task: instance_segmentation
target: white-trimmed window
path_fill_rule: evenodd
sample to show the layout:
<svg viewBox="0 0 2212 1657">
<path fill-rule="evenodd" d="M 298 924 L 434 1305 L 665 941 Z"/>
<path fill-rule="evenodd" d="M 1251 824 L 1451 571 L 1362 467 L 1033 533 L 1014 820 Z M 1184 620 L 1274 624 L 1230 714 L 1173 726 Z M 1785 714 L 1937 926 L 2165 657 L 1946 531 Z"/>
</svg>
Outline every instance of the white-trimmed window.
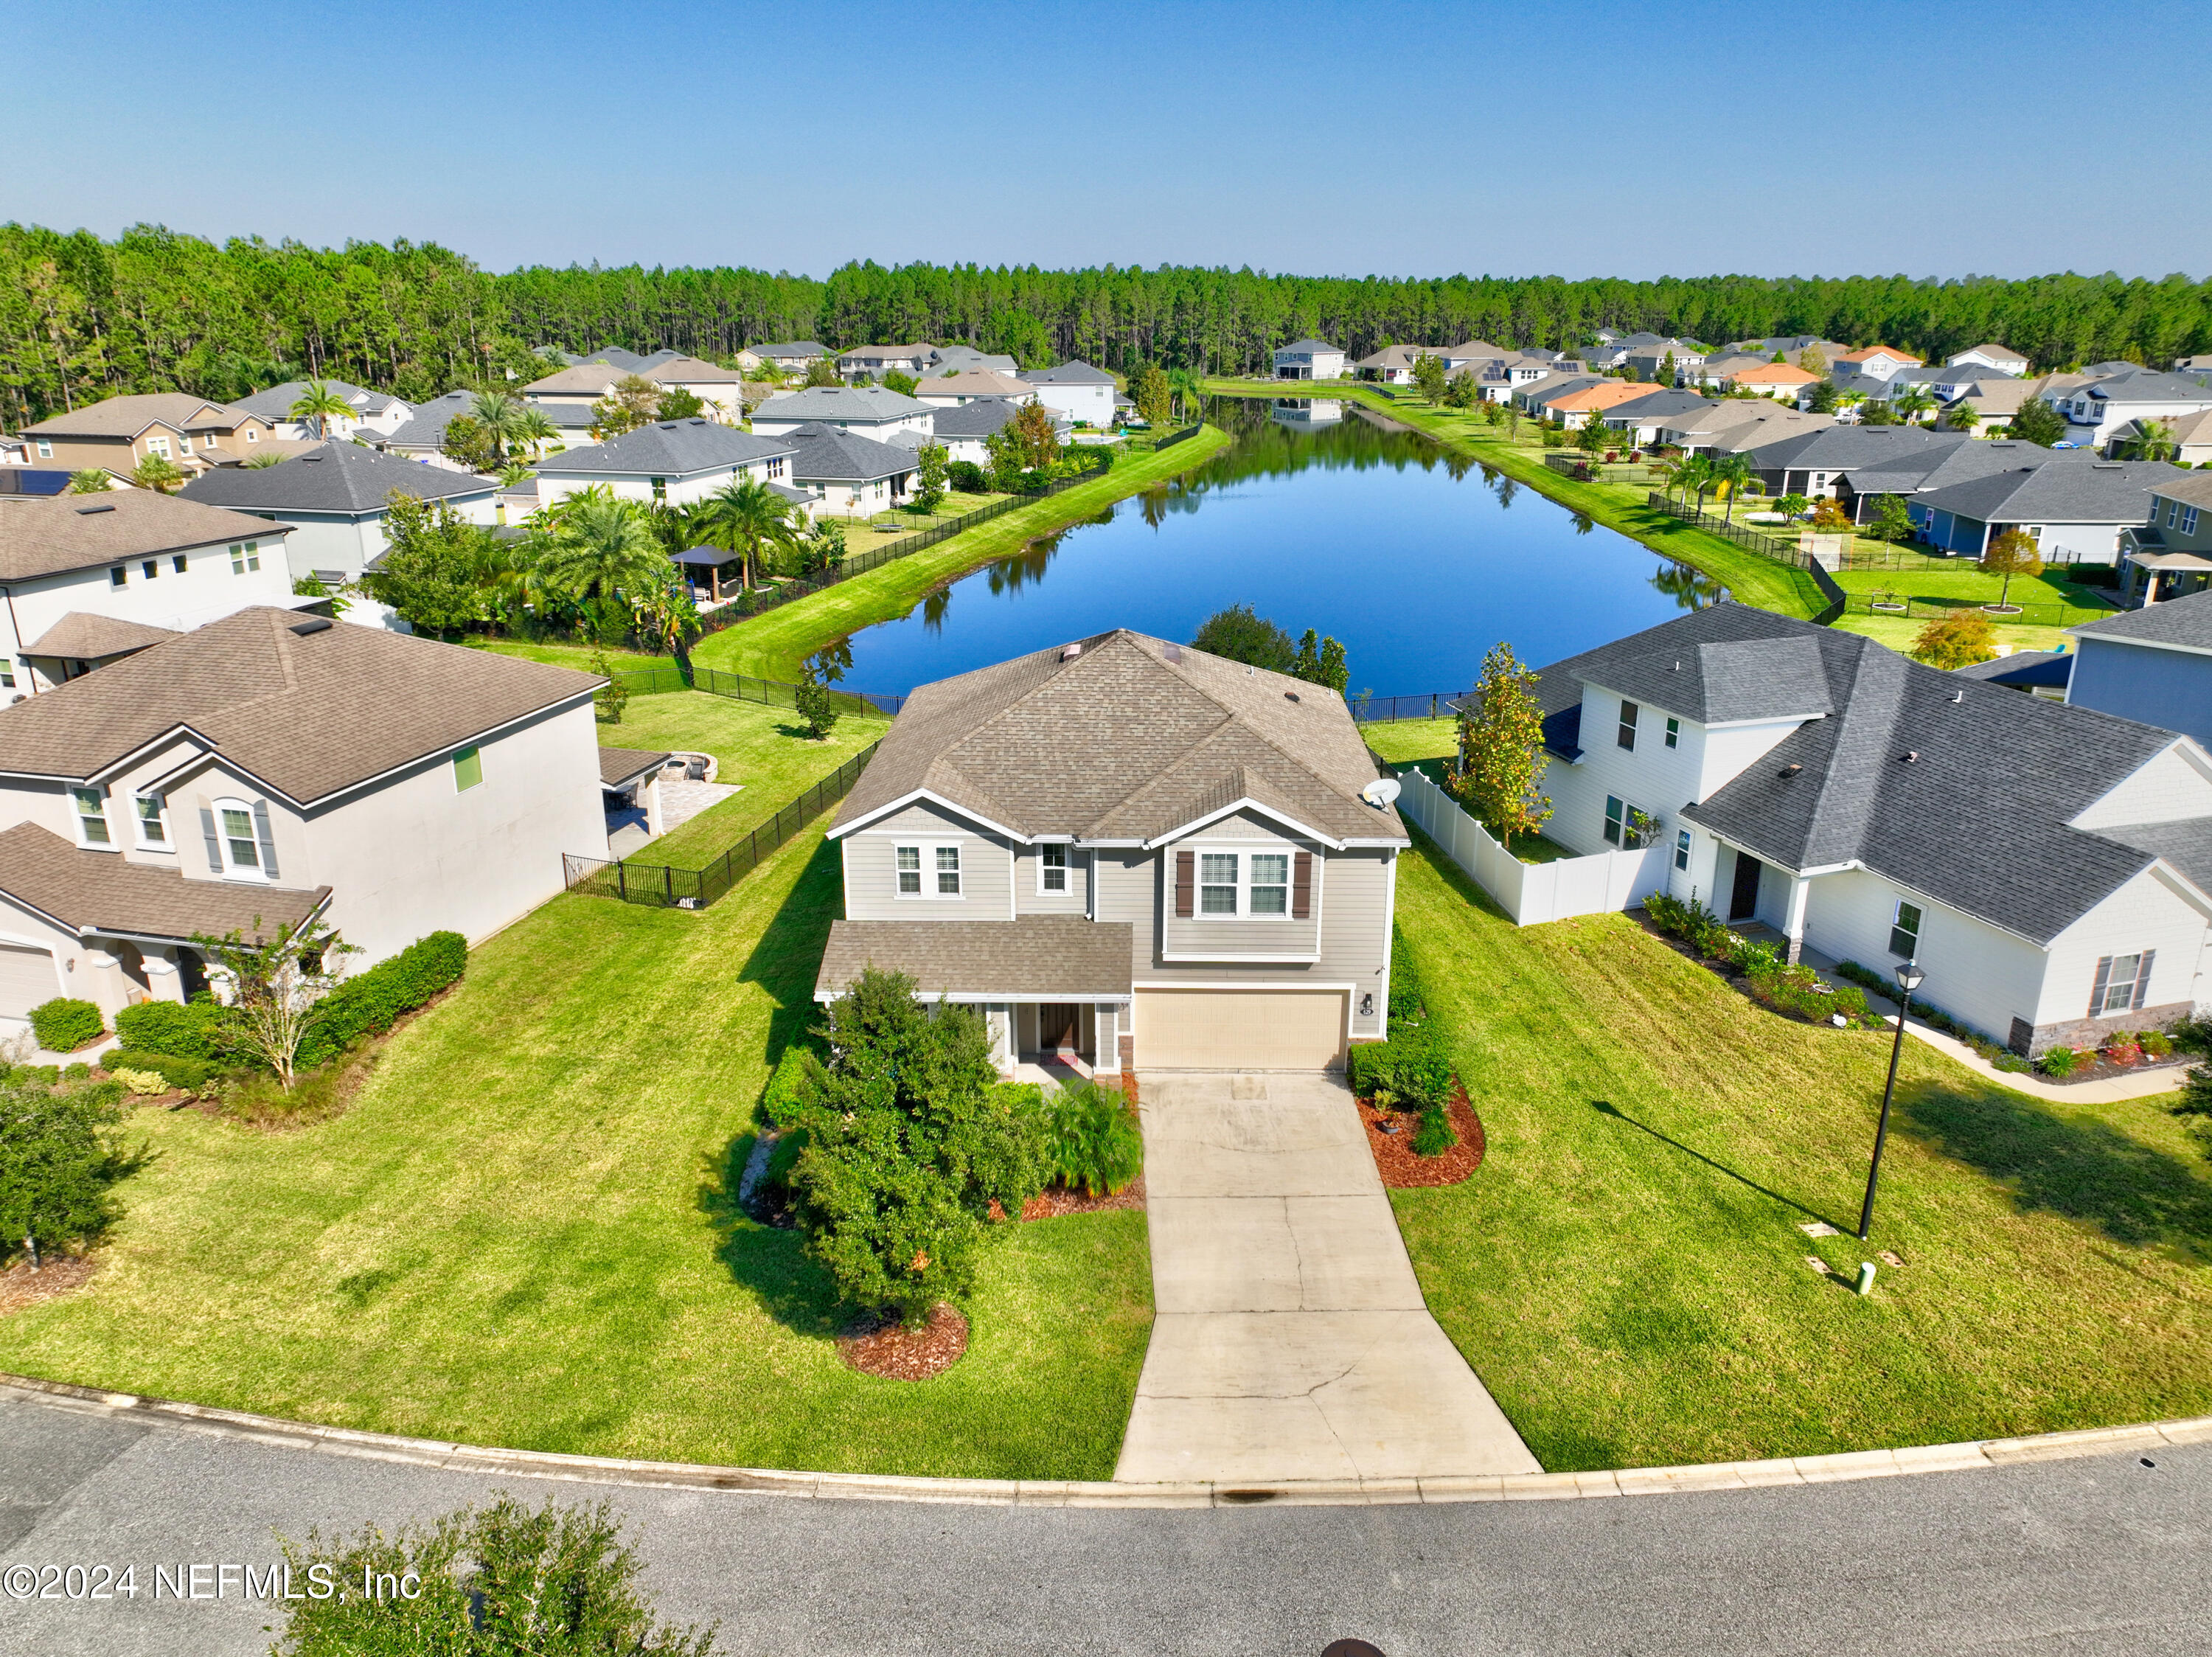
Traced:
<svg viewBox="0 0 2212 1657">
<path fill-rule="evenodd" d="M 959 898 L 963 895 L 962 850 L 958 844 L 906 844 L 894 847 L 896 894 L 902 898 Z"/>
<path fill-rule="evenodd" d="M 171 457 L 169 442 L 166 436 L 157 435 L 146 439 L 146 448 L 149 454 L 166 460 Z"/>
<path fill-rule="evenodd" d="M 1620 704 L 1617 734 L 1617 746 L 1623 749 L 1632 751 L 1635 748 L 1639 712 L 1638 704 L 1624 699 Z"/>
<path fill-rule="evenodd" d="M 921 849 L 918 846 L 899 846 L 895 850 L 897 894 L 901 896 L 921 896 Z"/>
<path fill-rule="evenodd" d="M 2180 515 L 2179 533 L 2185 535 L 2192 535 L 2196 533 L 2198 522 L 2199 509 L 2192 505 L 2185 508 Z"/>
<path fill-rule="evenodd" d="M 1069 890 L 1068 875 L 1068 847 L 1063 844 L 1044 844 L 1039 849 L 1038 872 L 1038 891 L 1040 894 L 1064 894 Z"/>
<path fill-rule="evenodd" d="M 42 459 L 52 459 L 53 454 L 52 446 L 50 440 L 40 439 L 37 441 L 37 450 L 39 457 Z"/>
<path fill-rule="evenodd" d="M 234 799 L 215 801 L 212 808 L 220 853 L 225 873 L 236 877 L 267 880 L 254 811 L 247 801 Z"/>
<path fill-rule="evenodd" d="M 260 570 L 258 541 L 250 540 L 230 544 L 228 549 L 234 575 L 240 575 Z"/>
<path fill-rule="evenodd" d="M 1917 905 L 1900 899 L 1895 907 L 1889 945 L 1890 953 L 1908 959 L 1917 959 L 1923 919 L 1922 911 Z"/>
<path fill-rule="evenodd" d="M 2140 1008 L 2144 1003 L 2154 952 L 2142 953 L 2104 958 L 2099 961 L 2091 1016 L 2102 1016 Z"/>
<path fill-rule="evenodd" d="M 143 846 L 167 849 L 170 844 L 166 818 L 166 800 L 161 794 L 142 794 L 134 797 L 139 842 Z"/>
<path fill-rule="evenodd" d="M 1692 844 L 1691 832 L 1687 830 L 1680 830 L 1677 834 L 1674 856 L 1674 868 L 1679 870 L 1686 871 L 1690 865 Z"/>
<path fill-rule="evenodd" d="M 258 430 L 250 427 L 246 429 L 246 441 L 250 443 L 258 442 Z"/>
<path fill-rule="evenodd" d="M 934 848 L 934 859 L 937 895 L 942 897 L 959 897 L 962 892 L 961 850 L 957 845 L 945 845 Z"/>
<path fill-rule="evenodd" d="M 104 790 L 97 788 L 82 788 L 71 790 L 78 826 L 80 844 L 88 848 L 112 849 L 113 844 L 112 830 L 106 815 Z"/>
<path fill-rule="evenodd" d="M 1200 856 L 1200 916 L 1234 917 L 1238 911 L 1239 854 L 1223 852 L 1202 852 Z"/>
<path fill-rule="evenodd" d="M 180 455 L 189 457 L 192 452 L 192 442 L 189 435 L 179 435 L 179 446 Z"/>
<path fill-rule="evenodd" d="M 1638 850 L 1648 844 L 1657 825 L 1648 814 L 1620 797 L 1607 795 L 1602 836 L 1607 843 L 1626 850 Z"/>
<path fill-rule="evenodd" d="M 2169 499 L 2166 504 L 2164 524 L 2166 528 L 2175 527 L 2179 507 L 2179 503 Z"/>
<path fill-rule="evenodd" d="M 1248 912 L 1254 916 L 1285 916 L 1289 911 L 1290 856 L 1285 853 L 1256 853 L 1250 856 Z"/>
</svg>

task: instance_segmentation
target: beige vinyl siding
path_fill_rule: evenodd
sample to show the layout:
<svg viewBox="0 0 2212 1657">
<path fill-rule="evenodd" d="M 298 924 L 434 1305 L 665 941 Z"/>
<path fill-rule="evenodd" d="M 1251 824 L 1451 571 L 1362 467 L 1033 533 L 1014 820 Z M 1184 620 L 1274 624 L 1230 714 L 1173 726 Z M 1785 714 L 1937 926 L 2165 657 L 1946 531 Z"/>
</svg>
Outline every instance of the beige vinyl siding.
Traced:
<svg viewBox="0 0 2212 1657">
<path fill-rule="evenodd" d="M 1065 892 L 1047 892 L 1039 891 L 1039 872 L 1044 853 L 1042 847 L 1015 845 L 1013 850 L 1013 899 L 1017 914 L 1084 914 L 1088 912 L 1091 853 L 1071 846 L 1065 848 L 1067 860 Z"/>
<path fill-rule="evenodd" d="M 846 917 L 856 920 L 1006 920 L 1013 917 L 1011 843 L 945 809 L 923 802 L 908 807 L 844 838 L 843 856 Z M 922 847 L 923 896 L 901 898 L 896 886 L 896 849 L 902 844 Z M 961 850 L 962 892 L 958 899 L 936 896 L 934 846 L 957 845 Z"/>
<path fill-rule="evenodd" d="M 1291 838 L 1254 813 L 1240 813 L 1162 850 L 1166 889 L 1163 894 L 1164 959 L 1177 961 L 1264 959 L 1312 960 L 1319 954 L 1325 857 L 1322 848 Z M 1249 859 L 1255 854 L 1285 856 L 1285 905 L 1282 916 L 1256 916 L 1249 912 Z M 1206 916 L 1196 888 L 1203 884 L 1204 858 L 1210 854 L 1237 856 L 1237 912 L 1233 916 Z M 1194 914 L 1187 918 L 1175 913 L 1175 858 L 1184 851 L 1194 856 Z M 1310 914 L 1303 920 L 1294 917 L 1296 858 L 1303 851 L 1312 856 Z"/>
<path fill-rule="evenodd" d="M 2177 744 L 2156 756 L 2074 820 L 2076 827 L 2091 831 L 2108 827 L 2186 820 L 2212 815 L 2212 777 L 2208 777 L 2202 758 L 2191 752 L 2191 745 Z"/>
</svg>

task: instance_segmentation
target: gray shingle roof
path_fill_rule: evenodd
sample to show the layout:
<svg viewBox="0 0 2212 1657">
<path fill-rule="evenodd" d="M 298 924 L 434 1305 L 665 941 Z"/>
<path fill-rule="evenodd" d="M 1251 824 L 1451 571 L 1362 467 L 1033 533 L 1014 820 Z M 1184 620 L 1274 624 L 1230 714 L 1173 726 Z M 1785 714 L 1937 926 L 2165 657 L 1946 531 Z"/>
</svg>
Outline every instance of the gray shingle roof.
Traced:
<svg viewBox="0 0 2212 1657">
<path fill-rule="evenodd" d="M 495 479 L 394 456 L 346 441 L 332 440 L 270 467 L 231 467 L 209 472 L 179 491 L 185 499 L 244 511 L 331 513 L 358 515 L 381 512 L 393 490 L 423 499 L 452 499 L 492 495 L 499 488 Z"/>
<path fill-rule="evenodd" d="M 1848 469 L 1852 489 L 1862 494 L 1908 493 L 1943 489 L 1954 484 L 2051 464 L 2080 466 L 2088 462 L 2087 450 L 2055 451 L 2019 439 L 1976 440 L 1942 449 L 1928 449 L 1897 455 L 1869 466 Z"/>
<path fill-rule="evenodd" d="M 754 419 L 776 422 L 837 421 L 885 423 L 931 411 L 932 405 L 889 388 L 876 387 L 821 387 L 800 389 L 769 399 L 754 410 Z"/>
<path fill-rule="evenodd" d="M 647 751 L 602 746 L 599 751 L 599 773 L 603 787 L 611 789 L 623 787 L 664 765 L 672 756 L 666 751 Z"/>
<path fill-rule="evenodd" d="M 1308 354 L 1316 352 L 1341 354 L 1340 349 L 1326 341 L 1311 338 L 1304 338 L 1277 349 L 1276 355 L 1291 354 Z"/>
<path fill-rule="evenodd" d="M 1835 713 L 1804 722 L 1766 755 L 1681 815 L 1768 861 L 1799 870 L 1856 862 L 1874 873 L 2040 944 L 2046 942 L 2152 861 L 2118 831 L 2081 832 L 2067 824 L 2178 739 L 2172 734 L 2083 708 L 2025 696 L 2000 685 L 1922 667 L 1866 638 L 1729 603 L 1682 618 L 1544 669 L 1538 697 L 1555 721 L 1577 702 L 1585 678 L 1603 685 L 1619 663 L 1685 653 L 1706 643 L 1806 640 L 1817 649 Z M 2001 832 L 2003 856 L 1990 850 Z"/>
<path fill-rule="evenodd" d="M 962 405 L 939 408 L 932 421 L 934 434 L 939 436 L 981 437 L 995 433 L 1016 415 L 1019 405 L 1009 398 L 977 398 Z"/>
<path fill-rule="evenodd" d="M 873 482 L 915 471 L 919 462 L 914 449 L 818 423 L 808 423 L 775 441 L 791 448 L 790 475 L 795 483 L 847 483 Z"/>
<path fill-rule="evenodd" d="M 80 934 L 99 932 L 187 940 L 198 934 L 220 937 L 234 931 L 254 936 L 282 924 L 295 925 L 322 907 L 331 893 L 328 885 L 310 890 L 187 878 L 176 870 L 131 862 L 119 855 L 81 849 L 38 825 L 24 823 L 0 833 L 0 890 Z"/>
<path fill-rule="evenodd" d="M 2082 638 L 2171 646 L 2212 651 L 2212 591 L 2157 603 L 2072 627 L 2067 631 Z"/>
<path fill-rule="evenodd" d="M 1024 372 L 1019 376 L 1025 381 L 1036 384 L 1113 384 L 1114 375 L 1079 359 L 1072 359 L 1054 368 Z"/>
<path fill-rule="evenodd" d="M 1781 637 L 1698 643 L 1639 655 L 1613 655 L 1583 671 L 1583 677 L 1629 698 L 1705 724 L 1826 716 L 1833 710 L 1831 689 L 1816 643 L 1808 637 Z"/>
<path fill-rule="evenodd" d="M 2150 518 L 2153 490 L 2165 481 L 2184 476 L 2180 469 L 2161 461 L 2098 462 L 2060 459 L 2023 470 L 2010 470 L 1929 490 L 1917 496 L 1917 503 L 1984 522 L 2118 524 L 2145 524 Z"/>
<path fill-rule="evenodd" d="M 788 438 L 762 436 L 700 417 L 675 421 L 658 422 L 599 443 L 572 448 L 548 458 L 538 467 L 541 474 L 602 476 L 649 476 L 676 477 L 743 465 L 772 455 L 791 454 L 793 445 Z"/>
<path fill-rule="evenodd" d="M 1964 433 L 1905 426 L 1875 427 L 1837 424 L 1760 448 L 1758 463 L 1762 470 L 1809 470 L 1833 473 L 1864 467 L 1898 464 L 1904 457 L 1953 448 L 1972 441 Z"/>
<path fill-rule="evenodd" d="M 291 407 L 307 390 L 307 381 L 295 380 L 264 389 L 234 401 L 230 406 L 252 413 L 272 423 L 292 420 Z M 396 400 L 387 394 L 334 379 L 324 382 L 327 388 L 352 405 L 356 418 L 379 412 Z"/>
<path fill-rule="evenodd" d="M 812 356 L 825 356 L 830 354 L 828 347 L 816 341 L 806 340 L 763 343 L 745 347 L 762 358 Z"/>
<path fill-rule="evenodd" d="M 2071 666 L 2075 658 L 2072 653 L 2052 651 L 2015 651 L 2013 655 L 1954 669 L 1958 674 L 2020 689 L 2039 687 L 2065 689 L 2069 680 Z"/>
<path fill-rule="evenodd" d="M 1630 420 L 1637 423 L 1708 410 L 1715 406 L 1713 401 L 1683 390 L 1656 389 L 1651 394 L 1603 410 L 1601 417 L 1606 423 Z"/>
<path fill-rule="evenodd" d="M 1032 916 L 1002 921 L 874 922 L 835 921 L 817 976 L 817 997 L 830 998 L 842 993 L 870 966 L 908 973 L 926 995 L 963 991 L 1073 1001 L 1129 998 L 1133 990 L 1133 930 L 1128 923 L 1095 922 L 1081 917 Z"/>
<path fill-rule="evenodd" d="M 1358 795 L 1377 771 L 1341 698 L 1314 685 L 1121 629 L 1080 641 L 1080 653 L 1069 661 L 1057 647 L 916 689 L 838 814 L 834 833 L 922 789 L 1021 835 L 1065 833 L 1091 839 L 1144 843 L 1182 827 L 1227 800 L 1249 795 L 1328 838 L 1404 844 L 1407 837 L 1394 810 L 1366 806 Z M 1065 763 L 1071 751 L 1090 756 L 1080 767 Z"/>
<path fill-rule="evenodd" d="M 2127 369 L 2098 380 L 2086 388 L 2086 395 L 2112 404 L 2212 401 L 2212 375 L 2198 374 L 2185 375 L 2130 366 Z"/>
</svg>

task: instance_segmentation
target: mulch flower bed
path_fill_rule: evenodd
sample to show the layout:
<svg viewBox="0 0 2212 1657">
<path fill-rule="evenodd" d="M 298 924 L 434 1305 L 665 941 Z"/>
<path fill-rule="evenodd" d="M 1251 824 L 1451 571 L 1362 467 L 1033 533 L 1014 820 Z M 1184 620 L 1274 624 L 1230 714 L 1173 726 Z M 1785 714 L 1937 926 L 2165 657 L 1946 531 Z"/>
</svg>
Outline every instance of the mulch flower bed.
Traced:
<svg viewBox="0 0 2212 1657">
<path fill-rule="evenodd" d="M 840 1357 L 851 1368 L 867 1374 L 904 1380 L 923 1380 L 945 1371 L 964 1354 L 969 1340 L 969 1323 L 963 1314 L 946 1302 L 934 1307 L 922 1326 L 909 1331 L 894 1320 L 873 1322 L 837 1337 Z"/>
<path fill-rule="evenodd" d="M 1442 1154 L 1428 1158 L 1415 1154 L 1411 1144 L 1419 1124 L 1419 1112 L 1381 1110 L 1364 1100 L 1358 1104 L 1382 1181 L 1386 1187 L 1405 1189 L 1440 1187 L 1462 1183 L 1474 1173 L 1483 1160 L 1486 1144 L 1483 1128 L 1462 1087 L 1456 1083 L 1448 1115 L 1459 1142 Z"/>
<path fill-rule="evenodd" d="M 1117 1193 L 1092 1196 L 1055 1185 L 1027 1200 L 1019 1216 L 1024 1222 L 1067 1215 L 1144 1208 L 1146 1204 L 1145 1179 L 1140 1174 L 1132 1184 Z"/>
<path fill-rule="evenodd" d="M 0 1315 L 21 1310 L 82 1288 L 94 1274 L 97 1262 L 87 1256 L 47 1255 L 39 1270 L 34 1271 L 26 1258 L 0 1273 Z"/>
</svg>

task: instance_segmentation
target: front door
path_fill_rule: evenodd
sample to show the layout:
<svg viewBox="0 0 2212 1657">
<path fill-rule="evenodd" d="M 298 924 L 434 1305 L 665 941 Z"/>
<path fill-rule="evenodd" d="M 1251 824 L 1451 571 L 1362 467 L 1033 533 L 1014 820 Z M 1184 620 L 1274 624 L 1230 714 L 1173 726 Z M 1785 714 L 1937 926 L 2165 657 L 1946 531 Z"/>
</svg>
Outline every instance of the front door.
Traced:
<svg viewBox="0 0 2212 1657">
<path fill-rule="evenodd" d="M 1759 861 L 1747 853 L 1738 850 L 1736 856 L 1729 918 L 1732 921 L 1751 917 L 1754 914 L 1759 897 L 1759 880 L 1762 867 Z"/>
<path fill-rule="evenodd" d="M 1080 1008 L 1075 1003 L 1041 1003 L 1038 1009 L 1039 1049 L 1041 1053 L 1048 1054 L 1057 1051 L 1077 1052 L 1080 1045 Z"/>
</svg>

